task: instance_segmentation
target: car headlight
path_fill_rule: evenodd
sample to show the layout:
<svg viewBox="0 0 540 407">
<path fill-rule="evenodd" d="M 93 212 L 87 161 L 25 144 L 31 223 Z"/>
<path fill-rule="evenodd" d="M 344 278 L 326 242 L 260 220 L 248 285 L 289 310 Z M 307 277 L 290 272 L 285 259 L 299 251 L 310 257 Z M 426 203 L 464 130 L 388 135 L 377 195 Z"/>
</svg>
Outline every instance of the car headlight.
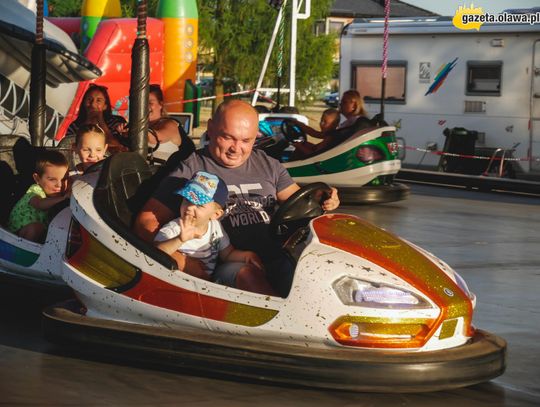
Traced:
<svg viewBox="0 0 540 407">
<path fill-rule="evenodd" d="M 346 305 L 354 305 L 378 308 L 431 308 L 430 303 L 417 294 L 400 287 L 391 286 L 386 284 L 376 283 L 347 276 L 336 281 L 333 285 L 334 290 L 342 302 Z"/>
<path fill-rule="evenodd" d="M 371 285 L 365 285 L 353 292 L 354 302 L 359 303 L 397 304 L 414 305 L 419 304 L 420 300 L 415 296 L 409 292 L 390 287 L 383 286 L 375 287 Z"/>
</svg>

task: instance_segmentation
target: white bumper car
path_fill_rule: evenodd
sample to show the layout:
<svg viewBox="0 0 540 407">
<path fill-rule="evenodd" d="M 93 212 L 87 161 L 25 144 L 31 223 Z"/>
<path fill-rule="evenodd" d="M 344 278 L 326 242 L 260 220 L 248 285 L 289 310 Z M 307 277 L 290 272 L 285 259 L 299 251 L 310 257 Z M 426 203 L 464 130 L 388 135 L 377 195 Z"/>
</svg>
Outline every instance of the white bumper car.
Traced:
<svg viewBox="0 0 540 407">
<path fill-rule="evenodd" d="M 473 327 L 472 321 L 475 298 L 459 275 L 438 258 L 416 246 L 357 217 L 343 214 L 322 214 L 319 203 L 329 187 L 321 183 L 305 186 L 279 208 L 270 227 L 276 238 L 290 230 L 283 247 L 296 267 L 289 295 L 284 298 L 256 294 L 201 280 L 179 271 L 171 258 L 132 235 L 130 228 L 139 184 L 151 175 L 145 163 L 136 153 L 123 153 L 106 160 L 101 171 L 87 175 L 74 184 L 71 205 L 72 220 L 63 250 L 56 250 L 55 255 L 60 258 L 62 279 L 74 290 L 79 301 L 50 307 L 44 313 L 45 335 L 52 341 L 109 357 L 178 369 L 184 372 L 347 390 L 387 392 L 430 391 L 459 387 L 489 380 L 504 372 L 506 344 L 501 338 Z"/>
<path fill-rule="evenodd" d="M 264 136 L 258 139 L 257 146 L 281 161 L 295 181 L 301 185 L 317 182 L 323 182 L 338 188 L 341 201 L 346 204 L 366 204 L 390 202 L 405 199 L 409 193 L 409 188 L 402 184 L 394 182 L 394 178 L 401 167 L 401 162 L 398 158 L 398 145 L 395 135 L 395 128 L 390 126 L 376 127 L 375 122 L 362 118 L 350 127 L 337 130 L 332 137 L 333 141 L 323 149 L 301 159 L 294 159 L 294 148 L 290 143 L 306 141 L 306 136 L 301 129 L 292 123 L 291 118 L 301 121 L 302 115 L 277 113 L 273 114 L 260 114 L 259 130 Z"/>
</svg>

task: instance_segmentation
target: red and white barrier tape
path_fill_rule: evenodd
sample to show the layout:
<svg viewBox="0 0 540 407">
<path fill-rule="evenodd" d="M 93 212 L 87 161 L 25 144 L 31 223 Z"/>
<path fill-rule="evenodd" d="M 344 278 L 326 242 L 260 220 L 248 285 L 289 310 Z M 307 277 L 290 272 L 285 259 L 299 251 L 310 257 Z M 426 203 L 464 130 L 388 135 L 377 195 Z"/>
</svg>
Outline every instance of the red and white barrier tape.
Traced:
<svg viewBox="0 0 540 407">
<path fill-rule="evenodd" d="M 410 150 L 433 154 L 441 156 L 448 156 L 453 157 L 474 159 L 489 160 L 499 161 L 503 159 L 503 157 L 498 156 L 494 157 L 490 156 L 482 156 L 462 154 L 451 153 L 440 151 L 436 151 L 409 146 L 405 146 L 405 149 Z M 524 158 L 504 157 L 505 161 L 539 161 L 540 163 L 540 158 L 534 158 L 530 157 Z"/>
<path fill-rule="evenodd" d="M 179 101 L 178 103 L 183 103 L 181 104 L 192 102 L 201 101 L 212 100 L 217 98 L 217 94 L 212 96 L 202 97 L 201 98 L 187 99 Z M 226 93 L 221 96 L 225 97 L 235 96 L 239 95 L 253 93 L 257 90 L 256 89 L 252 89 L 250 90 L 240 91 L 236 92 Z M 273 103 L 275 104 L 276 102 L 270 98 L 264 96 L 260 94 L 257 96 L 261 99 L 263 99 L 268 102 Z"/>
<path fill-rule="evenodd" d="M 503 157 L 492 157 L 451 153 L 440 151 L 436 151 L 409 146 L 405 146 L 405 149 L 410 150 L 444 156 L 463 158 L 487 160 L 499 161 L 503 159 Z M 540 162 L 540 158 L 534 158 L 530 157 L 524 158 L 504 157 L 504 161 L 536 161 Z M 211 100 L 218 98 L 214 95 L 212 96 L 183 100 L 179 103 L 184 103 Z M 253 93 L 257 90 L 255 89 L 228 93 L 221 95 L 225 97 L 235 96 L 245 94 Z M 259 94 L 258 97 L 274 104 L 277 103 L 272 99 Z M 316 119 L 310 117 L 310 119 L 316 121 Z"/>
<path fill-rule="evenodd" d="M 200 101 L 211 100 L 212 100 L 218 97 L 214 95 L 212 96 L 204 97 L 192 99 L 187 99 L 179 101 L 179 103 L 184 103 Z M 251 89 L 253 90 L 249 90 L 234 92 L 228 93 L 221 95 L 224 97 L 236 96 L 237 95 L 246 94 L 255 92 L 255 89 Z"/>
</svg>

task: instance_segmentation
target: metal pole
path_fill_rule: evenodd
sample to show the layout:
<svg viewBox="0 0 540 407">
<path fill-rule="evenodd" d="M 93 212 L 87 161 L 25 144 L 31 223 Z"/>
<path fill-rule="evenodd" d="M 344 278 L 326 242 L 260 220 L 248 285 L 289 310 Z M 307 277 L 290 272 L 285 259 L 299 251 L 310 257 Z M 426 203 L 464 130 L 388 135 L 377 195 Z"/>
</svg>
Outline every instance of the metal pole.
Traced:
<svg viewBox="0 0 540 407">
<path fill-rule="evenodd" d="M 148 130 L 149 126 L 148 115 L 148 106 L 149 84 L 150 71 L 149 58 L 149 45 L 146 36 L 147 0 L 137 0 L 138 5 L 137 12 L 137 36 L 132 49 L 132 61 L 130 83 L 130 92 L 129 115 L 130 122 L 129 133 L 131 151 L 138 152 L 143 158 L 147 158 L 148 142 Z"/>
<path fill-rule="evenodd" d="M 297 31 L 298 7 L 298 0 L 292 0 L 291 26 L 291 30 L 290 65 L 290 72 L 289 76 L 290 81 L 289 90 L 289 106 L 295 106 L 295 99 L 296 85 L 295 81 L 296 65 L 296 53 Z"/>
<path fill-rule="evenodd" d="M 285 33 L 285 20 L 286 19 L 282 18 L 279 28 L 278 33 L 278 50 L 277 73 L 277 104 L 275 110 L 279 112 L 281 105 L 281 91 L 283 72 L 284 43 Z M 284 7 L 285 3 L 281 6 Z"/>
<path fill-rule="evenodd" d="M 44 21 L 44 0 L 38 0 L 36 12 L 36 31 L 35 42 L 32 48 L 31 61 L 30 100 L 29 125 L 30 136 L 32 145 L 38 147 L 43 145 L 45 130 L 46 90 L 46 51 L 44 41 L 44 31 L 43 27 Z"/>
<path fill-rule="evenodd" d="M 259 93 L 258 90 L 262 87 L 262 83 L 264 79 L 270 58 L 273 48 L 278 32 L 283 15 L 285 6 L 286 6 L 287 0 L 285 0 L 282 6 L 279 11 L 278 16 L 274 28 L 269 46 L 266 54 L 262 69 L 257 83 L 256 90 L 253 96 L 252 101 L 252 105 L 255 105 L 257 101 Z"/>
<path fill-rule="evenodd" d="M 381 87 L 381 92 L 380 111 L 380 120 L 383 121 L 384 119 L 384 103 L 385 95 L 386 81 L 386 77 L 383 76 L 382 78 Z"/>
<path fill-rule="evenodd" d="M 385 15 L 384 23 L 383 46 L 383 54 L 382 71 L 381 92 L 380 115 L 380 120 L 384 122 L 384 105 L 386 84 L 387 74 L 388 50 L 388 43 L 389 31 L 388 31 L 390 11 L 390 0 L 385 0 L 385 9 L 384 7 Z"/>
<path fill-rule="evenodd" d="M 293 0 L 291 18 L 291 43 L 290 66 L 290 74 L 289 97 L 289 106 L 295 106 L 295 100 L 296 86 L 295 77 L 296 73 L 297 29 L 297 23 L 298 19 L 306 19 L 310 17 L 311 0 L 306 0 L 304 13 L 301 13 L 299 10 L 303 3 L 303 0 Z"/>
</svg>

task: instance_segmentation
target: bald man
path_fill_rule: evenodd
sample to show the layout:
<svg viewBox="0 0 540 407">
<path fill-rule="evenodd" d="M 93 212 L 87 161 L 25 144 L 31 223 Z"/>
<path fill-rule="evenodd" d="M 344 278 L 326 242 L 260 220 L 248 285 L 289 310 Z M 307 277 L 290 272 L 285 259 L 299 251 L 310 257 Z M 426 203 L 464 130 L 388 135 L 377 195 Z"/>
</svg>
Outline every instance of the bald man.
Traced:
<svg viewBox="0 0 540 407">
<path fill-rule="evenodd" d="M 151 242 L 161 225 L 177 217 L 181 198 L 173 192 L 196 172 L 202 170 L 216 175 L 223 179 L 228 186 L 229 198 L 225 212 L 221 222 L 235 248 L 254 251 L 262 258 L 268 277 L 282 297 L 287 295 L 292 279 L 292 270 L 278 243 L 270 238 L 268 231 L 269 222 L 277 204 L 285 201 L 300 188 L 293 180 L 280 162 L 268 156 L 262 151 L 253 148 L 258 130 L 258 115 L 254 108 L 246 102 L 232 99 L 221 104 L 208 124 L 208 146 L 196 152 L 189 157 L 161 183 L 154 195 L 145 205 L 135 220 L 134 229 L 136 234 L 146 241 Z M 239 264 L 224 264 L 215 271 L 216 281 L 236 288 L 257 292 L 263 275 L 241 274 Z M 176 258 L 181 270 L 201 278 L 207 278 L 207 274 L 192 259 Z M 322 203 L 323 210 L 333 210 L 339 206 L 337 190 L 333 189 L 332 196 Z"/>
</svg>

